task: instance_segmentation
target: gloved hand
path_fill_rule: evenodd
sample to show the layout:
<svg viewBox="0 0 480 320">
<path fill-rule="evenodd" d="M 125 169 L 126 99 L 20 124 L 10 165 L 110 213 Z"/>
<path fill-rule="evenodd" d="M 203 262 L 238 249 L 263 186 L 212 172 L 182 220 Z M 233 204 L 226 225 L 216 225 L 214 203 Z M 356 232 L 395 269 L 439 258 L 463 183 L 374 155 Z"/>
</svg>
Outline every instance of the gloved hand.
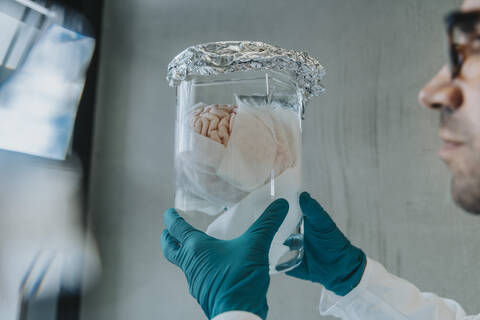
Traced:
<svg viewBox="0 0 480 320">
<path fill-rule="evenodd" d="M 237 310 L 251 312 L 265 320 L 268 310 L 266 295 L 270 280 L 268 255 L 271 243 L 275 234 L 285 218 L 289 207 L 288 202 L 282 198 L 273 202 L 242 236 L 231 240 L 219 240 L 209 236 L 191 226 L 173 209 L 167 210 L 164 214 L 166 229 L 162 234 L 162 249 L 165 256 L 169 261 L 179 266 L 186 276 L 191 295 L 196 299 L 209 319 L 224 312 Z"/>
<path fill-rule="evenodd" d="M 294 277 L 319 283 L 331 291 L 335 292 L 337 295 L 344 296 L 357 286 L 361 279 L 366 265 L 366 256 L 360 249 L 352 245 L 349 241 L 337 227 L 331 218 L 318 202 L 312 198 L 307 192 L 303 192 L 300 196 L 300 206 L 304 215 L 304 255 L 302 263 L 298 267 L 286 273 Z"/>
</svg>

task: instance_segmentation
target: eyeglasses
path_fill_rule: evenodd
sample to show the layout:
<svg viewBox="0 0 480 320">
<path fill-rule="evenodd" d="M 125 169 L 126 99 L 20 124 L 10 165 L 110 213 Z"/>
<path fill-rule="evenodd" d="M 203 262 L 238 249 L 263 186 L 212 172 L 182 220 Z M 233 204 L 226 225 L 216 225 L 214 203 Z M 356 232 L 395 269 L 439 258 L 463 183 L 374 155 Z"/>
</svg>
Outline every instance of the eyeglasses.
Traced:
<svg viewBox="0 0 480 320">
<path fill-rule="evenodd" d="M 452 79 L 456 78 L 460 74 L 463 63 L 472 55 L 480 54 L 480 11 L 466 12 L 456 11 L 446 15 L 445 20 L 449 43 L 449 54 L 451 75 Z"/>
</svg>

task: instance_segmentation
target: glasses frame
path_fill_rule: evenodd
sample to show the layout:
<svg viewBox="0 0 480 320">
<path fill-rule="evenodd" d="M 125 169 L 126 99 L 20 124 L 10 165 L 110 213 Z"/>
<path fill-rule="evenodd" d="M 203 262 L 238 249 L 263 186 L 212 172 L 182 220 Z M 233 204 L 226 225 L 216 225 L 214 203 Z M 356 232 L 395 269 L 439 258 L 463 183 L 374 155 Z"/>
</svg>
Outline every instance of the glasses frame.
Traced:
<svg viewBox="0 0 480 320">
<path fill-rule="evenodd" d="M 462 45 L 455 42 L 455 30 L 458 29 L 465 33 L 471 33 L 475 31 L 475 27 L 480 24 L 480 10 L 470 12 L 454 11 L 446 15 L 444 19 L 445 24 L 448 37 L 448 49 L 450 70 L 452 79 L 454 79 L 459 76 L 461 69 L 466 58 L 469 45 Z"/>
</svg>

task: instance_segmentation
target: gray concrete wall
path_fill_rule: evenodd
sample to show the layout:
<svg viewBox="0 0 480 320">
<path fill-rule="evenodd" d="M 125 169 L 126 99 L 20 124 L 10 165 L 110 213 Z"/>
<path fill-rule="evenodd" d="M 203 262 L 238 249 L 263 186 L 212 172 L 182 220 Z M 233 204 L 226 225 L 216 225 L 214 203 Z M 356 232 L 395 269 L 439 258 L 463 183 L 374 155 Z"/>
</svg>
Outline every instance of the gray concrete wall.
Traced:
<svg viewBox="0 0 480 320">
<path fill-rule="evenodd" d="M 449 192 L 449 174 L 436 155 L 440 144 L 437 136 L 438 114 L 419 108 L 416 98 L 419 89 L 446 59 L 442 16 L 461 3 L 455 0 L 245 0 L 241 1 L 187 0 L 106 0 L 104 21 L 91 193 L 92 212 L 104 265 L 104 276 L 98 287 L 83 300 L 83 320 L 180 319 L 203 319 L 203 313 L 189 294 L 183 274 L 163 258 L 160 247 L 163 210 L 173 204 L 173 140 L 175 109 L 175 90 L 168 87 L 164 77 L 169 60 L 186 47 L 197 43 L 221 40 L 261 40 L 287 48 L 302 49 L 319 58 L 327 69 L 326 94 L 313 100 L 307 111 L 304 140 L 306 176 L 306 189 L 319 199 L 352 241 L 365 250 L 369 256 L 380 261 L 392 272 L 413 282 L 422 289 L 458 300 L 471 313 L 480 312 L 477 298 L 480 218 L 467 215 L 453 205 Z M 317 305 L 320 292 L 318 286 L 281 276 L 273 277 L 269 295 L 270 319 L 318 319 Z"/>
</svg>

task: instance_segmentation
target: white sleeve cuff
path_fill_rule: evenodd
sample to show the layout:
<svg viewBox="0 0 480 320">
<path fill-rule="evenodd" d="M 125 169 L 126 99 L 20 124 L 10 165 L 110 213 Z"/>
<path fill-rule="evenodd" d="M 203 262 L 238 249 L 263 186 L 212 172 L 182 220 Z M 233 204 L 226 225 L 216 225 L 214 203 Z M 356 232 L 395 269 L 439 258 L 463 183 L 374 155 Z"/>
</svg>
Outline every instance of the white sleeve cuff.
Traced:
<svg viewBox="0 0 480 320">
<path fill-rule="evenodd" d="M 377 262 L 368 258 L 367 259 L 366 267 L 362 276 L 361 280 L 357 286 L 345 296 L 341 296 L 337 295 L 333 292 L 323 287 L 321 295 L 319 307 L 319 311 L 321 315 L 329 315 L 341 318 L 347 318 L 347 317 L 344 311 L 347 306 L 351 303 L 360 292 L 362 292 L 367 283 L 375 263 Z"/>
<path fill-rule="evenodd" d="M 214 318 L 211 320 L 262 320 L 261 318 L 254 314 L 249 312 L 241 311 L 230 311 L 218 315 Z"/>
<path fill-rule="evenodd" d="M 323 288 L 320 300 L 319 310 L 322 315 L 328 315 L 351 320 L 382 319 L 439 320 L 449 319 L 453 320 L 466 319 L 464 310 L 459 304 L 452 300 L 439 297 L 431 293 L 422 292 L 415 286 L 407 281 L 389 273 L 381 264 L 371 259 L 367 259 L 367 265 L 361 280 L 357 287 L 343 297 Z"/>
</svg>

